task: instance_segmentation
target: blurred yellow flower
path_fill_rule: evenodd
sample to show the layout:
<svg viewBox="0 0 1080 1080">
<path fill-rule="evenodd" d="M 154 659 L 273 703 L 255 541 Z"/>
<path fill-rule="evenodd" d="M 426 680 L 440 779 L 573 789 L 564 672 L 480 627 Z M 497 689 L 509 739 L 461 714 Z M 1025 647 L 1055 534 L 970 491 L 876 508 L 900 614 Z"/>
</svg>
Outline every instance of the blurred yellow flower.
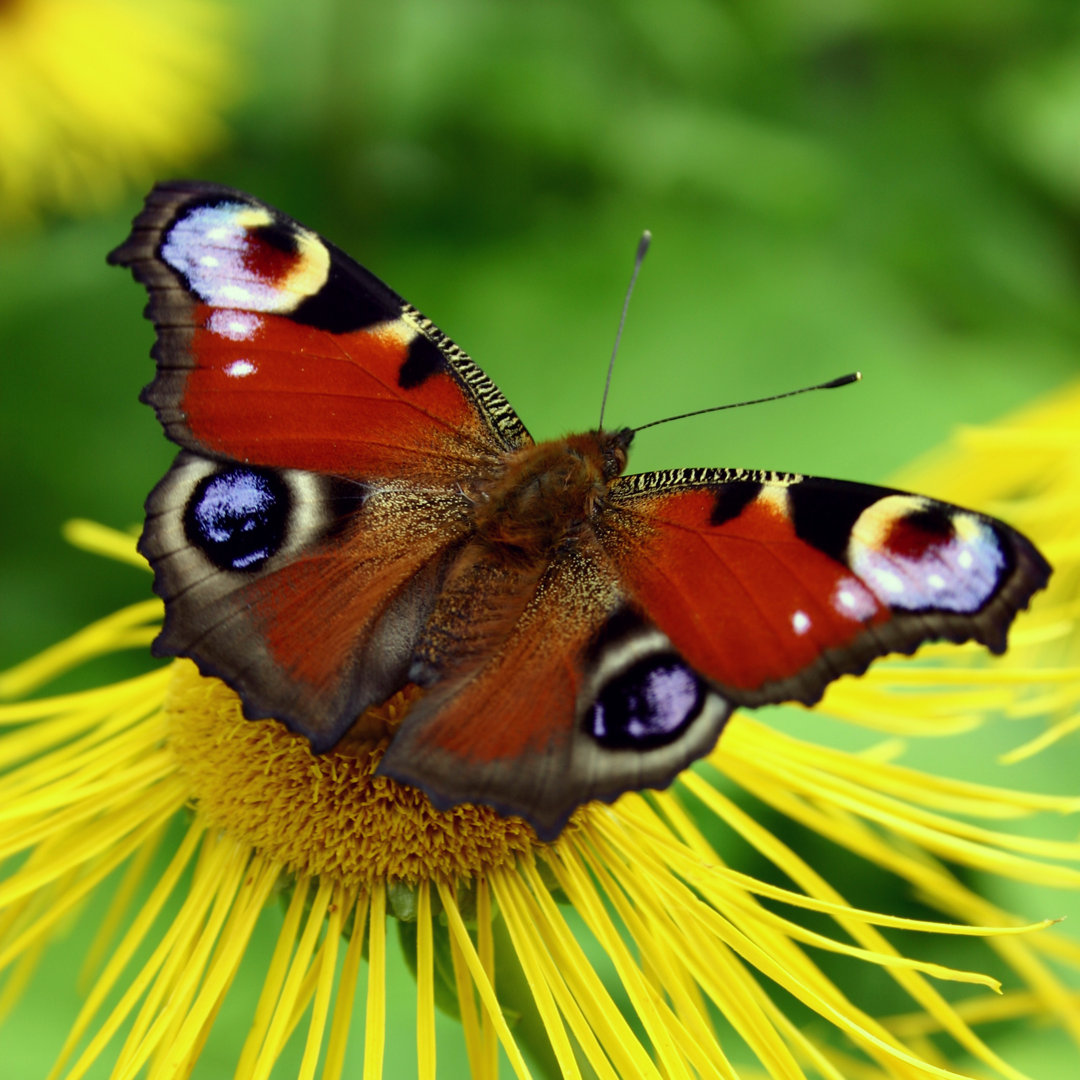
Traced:
<svg viewBox="0 0 1080 1080">
<path fill-rule="evenodd" d="M 44 209 L 83 210 L 103 205 L 117 196 L 128 182 L 144 185 L 157 174 L 192 160 L 222 139 L 221 109 L 230 97 L 236 74 L 222 40 L 228 22 L 226 10 L 211 0 L 162 0 L 150 4 L 134 0 L 0 0 L 0 221 L 28 220 Z"/>
<path fill-rule="evenodd" d="M 1055 969 L 1080 967 L 1080 948 L 1046 920 L 1028 924 L 981 895 L 961 875 L 966 868 L 1072 890 L 1080 888 L 1080 843 L 1039 836 L 1039 814 L 1077 813 L 1080 795 L 1038 795 L 941 777 L 897 764 L 899 738 L 855 755 L 778 732 L 764 717 L 736 716 L 708 760 L 664 792 L 626 795 L 615 804 L 583 806 L 556 842 L 541 845 L 525 824 L 473 806 L 438 813 L 416 792 L 370 774 L 409 700 L 404 694 L 365 715 L 343 745 L 320 757 L 274 722 L 244 722 L 232 692 L 182 660 L 125 683 L 0 708 L 0 856 L 13 862 L 0 891 L 0 1012 L 10 1007 L 57 928 L 111 874 L 124 868 L 87 962 L 97 976 L 52 1074 L 79 1078 L 103 1055 L 113 1062 L 113 1077 L 186 1077 L 195 1064 L 261 917 L 281 925 L 234 1075 L 266 1078 L 295 1028 L 306 1024 L 301 1078 L 342 1076 L 358 972 L 367 957 L 362 1076 L 381 1076 L 386 1038 L 386 927 L 394 916 L 416 975 L 416 1053 L 422 1080 L 436 1073 L 435 1007 L 449 1000 L 459 1016 L 473 1077 L 496 1078 L 500 1044 L 515 1076 L 550 1075 L 614 1078 L 768 1077 L 780 1080 L 958 1077 L 936 1035 L 999 1077 L 1022 1078 L 974 1029 L 979 1023 L 1013 1015 L 1059 1021 L 1080 1044 L 1077 998 Z M 1050 588 L 1017 623 L 1005 662 L 990 662 L 979 649 L 931 646 L 911 660 L 878 662 L 866 676 L 834 684 L 820 710 L 899 737 L 963 732 L 1004 715 L 1047 716 L 1054 737 L 1077 724 L 1080 591 L 1080 387 L 999 425 L 965 433 L 912 483 L 1003 515 L 1029 532 L 1058 567 Z M 743 807 L 740 791 L 879 868 L 900 896 L 915 894 L 949 921 L 924 921 L 852 907 L 841 887 Z M 0 678 L 0 694 L 19 695 L 102 651 L 147 646 L 162 612 L 153 600 L 120 612 Z M 984 937 L 1007 975 L 1006 997 L 997 979 L 906 955 L 882 930 Z M 807 947 L 863 961 L 911 1011 L 877 1016 L 872 993 L 853 1001 L 816 963 Z M 139 564 L 132 538 L 80 522 L 68 530 L 80 545 Z M 771 868 L 764 881 L 732 868 L 723 851 L 746 845 Z M 153 881 L 147 869 L 162 842 L 172 858 Z M 288 904 L 283 919 L 265 904 L 284 881 Z M 958 1001 L 937 987 L 943 981 L 976 987 Z M 180 905 L 162 930 L 153 923 L 171 897 Z M 798 1023 L 785 1004 L 793 998 L 817 1020 Z M 602 954 L 610 973 L 605 983 L 593 963 Z M 815 912 L 815 930 L 797 918 Z"/>
</svg>

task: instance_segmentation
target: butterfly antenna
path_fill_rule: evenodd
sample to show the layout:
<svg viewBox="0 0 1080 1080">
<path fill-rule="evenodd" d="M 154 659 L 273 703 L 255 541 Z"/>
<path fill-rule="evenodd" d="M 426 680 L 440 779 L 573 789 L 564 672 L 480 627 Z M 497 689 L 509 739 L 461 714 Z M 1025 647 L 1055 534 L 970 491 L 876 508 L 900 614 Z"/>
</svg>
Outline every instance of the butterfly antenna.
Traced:
<svg viewBox="0 0 1080 1080">
<path fill-rule="evenodd" d="M 765 397 L 702 409 L 654 421 L 632 429 L 635 434 L 650 427 L 703 414 L 773 401 L 813 391 L 837 388 L 860 381 L 862 377 L 860 372 L 853 372 L 823 383 Z"/>
<path fill-rule="evenodd" d="M 623 330 L 631 297 L 642 263 L 651 243 L 651 232 L 646 228 L 643 232 L 638 244 L 631 278 L 625 295 L 624 302 L 613 349 L 608 368 L 602 400 L 598 430 L 602 430 L 604 414 L 612 377 L 613 369 Z"/>
</svg>

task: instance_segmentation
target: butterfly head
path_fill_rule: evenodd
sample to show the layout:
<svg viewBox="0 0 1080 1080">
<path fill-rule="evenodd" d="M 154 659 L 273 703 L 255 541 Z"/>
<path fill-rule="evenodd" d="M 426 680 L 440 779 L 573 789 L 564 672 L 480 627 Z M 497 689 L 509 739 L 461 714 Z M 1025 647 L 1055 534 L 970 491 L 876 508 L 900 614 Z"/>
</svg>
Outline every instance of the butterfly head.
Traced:
<svg viewBox="0 0 1080 1080">
<path fill-rule="evenodd" d="M 608 432 L 601 431 L 594 434 L 600 447 L 603 463 L 603 473 L 605 480 L 609 482 L 623 473 L 628 461 L 628 452 L 630 444 L 634 436 L 634 430 L 629 428 L 623 428 L 616 431 Z"/>
</svg>

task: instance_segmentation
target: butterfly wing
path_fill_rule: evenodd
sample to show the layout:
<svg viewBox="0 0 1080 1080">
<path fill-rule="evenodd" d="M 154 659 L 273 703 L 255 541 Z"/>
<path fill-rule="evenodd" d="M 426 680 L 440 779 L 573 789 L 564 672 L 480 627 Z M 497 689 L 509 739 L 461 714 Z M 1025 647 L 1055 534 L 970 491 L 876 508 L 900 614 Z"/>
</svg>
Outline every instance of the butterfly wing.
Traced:
<svg viewBox="0 0 1080 1080">
<path fill-rule="evenodd" d="M 526 818 L 543 840 L 555 839 L 577 806 L 594 799 L 611 801 L 629 789 L 666 786 L 685 766 L 712 749 L 732 707 L 683 661 L 668 638 L 628 602 L 613 566 L 599 546 L 586 539 L 541 566 L 517 567 L 495 557 L 465 553 L 449 577 L 419 647 L 410 677 L 430 689 L 410 710 L 380 764 L 378 771 L 423 789 L 438 807 L 476 801 Z"/>
<path fill-rule="evenodd" d="M 153 565 L 156 591 L 166 602 L 166 626 L 154 645 L 156 654 L 190 656 L 205 672 L 222 677 L 240 693 L 249 716 L 275 716 L 310 737 L 316 750 L 332 746 L 362 708 L 384 699 L 403 684 L 415 639 L 438 590 L 438 577 L 467 529 L 467 504 L 460 481 L 532 441 L 515 413 L 479 368 L 427 319 L 345 254 L 287 216 L 244 193 L 206 183 L 161 184 L 151 192 L 128 240 L 110 255 L 110 262 L 129 267 L 149 292 L 148 316 L 155 322 L 157 376 L 144 392 L 171 439 L 185 449 L 149 498 L 140 549 Z"/>
<path fill-rule="evenodd" d="M 1025 536 L 993 518 L 928 498 L 881 487 L 785 474 L 721 470 L 681 470 L 622 477 L 611 486 L 612 512 L 604 517 L 603 542 L 630 596 L 670 638 L 682 656 L 735 704 L 752 706 L 791 700 L 812 704 L 836 676 L 864 671 L 871 660 L 891 652 L 910 653 L 926 640 L 978 641 L 997 653 L 1004 651 L 1008 626 L 1034 593 L 1045 586 L 1051 568 Z"/>
<path fill-rule="evenodd" d="M 664 787 L 687 765 L 710 751 L 734 707 L 819 699 L 828 682 L 890 652 L 910 652 L 928 639 L 975 640 L 1000 653 L 1010 621 L 1047 579 L 1050 567 L 1023 535 L 994 519 L 927 498 L 860 484 L 736 470 L 679 470 L 617 479 L 592 533 L 527 581 L 511 573 L 501 586 L 487 573 L 448 599 L 459 624 L 437 614 L 432 624 L 449 626 L 446 641 L 433 640 L 412 675 L 433 688 L 409 714 L 382 762 L 382 772 L 424 788 L 439 806 L 475 800 L 527 818 L 545 840 L 557 835 L 576 806 L 594 798 L 610 801 L 626 790 Z M 477 642 L 471 630 L 492 610 L 502 613 Z"/>
<path fill-rule="evenodd" d="M 155 589 L 166 602 L 165 624 L 154 644 L 155 655 L 192 657 L 204 673 L 222 678 L 240 695 L 249 718 L 274 717 L 309 738 L 316 753 L 331 748 L 365 708 L 383 701 L 404 685 L 416 640 L 434 604 L 442 574 L 467 530 L 466 503 L 458 493 L 419 490 L 411 485 L 367 484 L 295 470 L 263 468 L 217 461 L 185 451 L 150 495 L 140 548 L 155 568 Z"/>
<path fill-rule="evenodd" d="M 377 477 L 451 483 L 464 465 L 532 443 L 525 428 L 489 378 L 430 321 L 349 256 L 281 212 L 242 192 L 209 184 L 176 182 L 155 186 L 126 241 L 108 256 L 111 263 L 129 267 L 151 295 L 147 313 L 157 329 L 157 376 L 144 392 L 144 400 L 155 408 L 169 438 L 193 452 L 256 464 L 371 479 Z"/>
</svg>

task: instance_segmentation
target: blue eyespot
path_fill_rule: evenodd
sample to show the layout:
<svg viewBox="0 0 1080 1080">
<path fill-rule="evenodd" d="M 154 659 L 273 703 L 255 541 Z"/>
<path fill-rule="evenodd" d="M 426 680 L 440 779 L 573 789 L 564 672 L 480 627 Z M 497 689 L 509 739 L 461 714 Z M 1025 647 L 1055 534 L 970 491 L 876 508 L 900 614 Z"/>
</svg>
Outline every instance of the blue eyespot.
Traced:
<svg viewBox="0 0 1080 1080">
<path fill-rule="evenodd" d="M 219 569 L 251 571 L 257 570 L 280 549 L 284 539 L 290 508 L 289 490 L 281 477 L 272 471 L 238 466 L 209 476 L 200 482 L 188 503 L 184 518 L 185 532 L 190 543 L 202 550 Z"/>
<path fill-rule="evenodd" d="M 670 654 L 647 656 L 607 683 L 590 708 L 588 722 L 590 733 L 604 746 L 646 748 L 660 746 L 673 741 L 701 711 L 705 701 L 706 689 L 698 675 L 678 657 Z"/>
</svg>

